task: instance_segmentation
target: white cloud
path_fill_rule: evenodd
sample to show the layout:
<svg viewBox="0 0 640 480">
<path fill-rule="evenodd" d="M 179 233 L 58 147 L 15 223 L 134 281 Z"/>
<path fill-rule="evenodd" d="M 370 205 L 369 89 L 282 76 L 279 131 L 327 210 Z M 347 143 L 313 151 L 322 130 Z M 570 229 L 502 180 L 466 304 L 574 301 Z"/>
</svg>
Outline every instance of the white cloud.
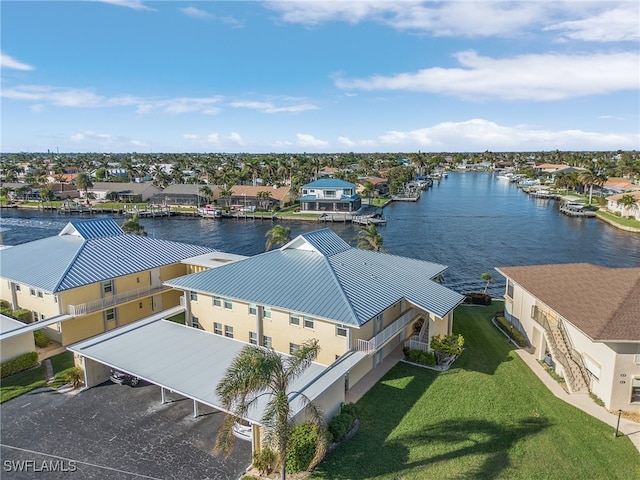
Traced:
<svg viewBox="0 0 640 480">
<path fill-rule="evenodd" d="M 640 142 L 640 134 L 609 134 L 576 130 L 555 131 L 540 129 L 525 125 L 503 126 L 484 119 L 473 119 L 462 122 L 445 122 L 429 127 L 407 131 L 391 131 L 379 137 L 375 142 L 387 150 L 406 151 L 418 149 L 428 149 L 434 151 L 533 151 L 558 149 L 563 150 L 602 150 L 635 149 Z"/>
<path fill-rule="evenodd" d="M 352 79 L 334 78 L 337 88 L 372 91 L 377 90 L 394 90 L 433 93 L 457 96 L 465 99 L 482 100 L 488 98 L 496 98 L 506 100 L 522 100 L 549 101 L 588 95 L 595 95 L 627 90 L 638 90 L 640 83 L 640 59 L 636 53 L 592 54 L 588 55 L 532 54 L 503 59 L 479 56 L 474 50 L 455 54 L 461 68 L 447 68 L 437 67 L 389 76 L 373 76 L 363 79 Z"/>
<path fill-rule="evenodd" d="M 102 141 L 111 139 L 111 135 L 102 133 L 98 133 L 90 130 L 82 131 L 71 135 L 71 141 L 78 142 L 86 140 L 98 140 Z"/>
<path fill-rule="evenodd" d="M 605 42 L 630 41 L 637 41 L 640 37 L 640 29 L 638 25 L 638 21 L 640 14 L 638 2 L 625 2 L 611 9 L 588 16 L 579 20 L 572 20 L 559 22 L 545 28 L 546 31 L 559 31 L 562 38 L 573 40 Z"/>
<path fill-rule="evenodd" d="M 243 140 L 240 134 L 236 132 L 231 132 L 226 138 L 226 139 L 235 144 L 239 145 L 243 145 Z"/>
<path fill-rule="evenodd" d="M 297 144 L 302 147 L 325 148 L 329 146 L 329 143 L 326 141 L 318 139 L 313 136 L 309 134 L 296 134 Z"/>
<path fill-rule="evenodd" d="M 31 71 L 35 69 L 35 67 L 19 61 L 10 56 L 0 52 L 0 69 L 11 69 L 23 71 Z"/>
<path fill-rule="evenodd" d="M 245 108 L 254 109 L 266 113 L 299 113 L 305 111 L 318 109 L 319 108 L 315 105 L 307 103 L 302 103 L 278 106 L 271 102 L 245 101 L 236 101 L 229 104 L 231 107 L 238 108 Z"/>
<path fill-rule="evenodd" d="M 136 10 L 153 11 L 158 11 L 155 9 L 147 6 L 140 0 L 97 0 L 103 3 L 129 8 Z"/>
<path fill-rule="evenodd" d="M 338 142 L 343 145 L 349 147 L 353 147 L 357 145 L 358 144 L 347 137 L 341 136 L 339 137 L 338 138 Z"/>
<path fill-rule="evenodd" d="M 97 94 L 90 89 L 71 88 L 35 85 L 24 85 L 11 88 L 5 88 L 0 92 L 0 96 L 8 99 L 35 102 L 56 106 L 84 108 L 119 107 L 134 106 L 138 114 L 148 114 L 155 111 L 174 114 L 198 112 L 204 114 L 216 114 L 221 110 L 215 105 L 221 101 L 223 97 L 219 96 L 205 97 L 180 97 L 164 99 L 149 99 L 127 95 L 108 97 Z"/>
<path fill-rule="evenodd" d="M 219 134 L 217 133 L 210 133 L 212 134 L 208 134 L 206 138 L 206 142 L 211 143 L 218 143 L 219 141 Z"/>
<path fill-rule="evenodd" d="M 183 134 L 183 138 L 187 140 L 195 140 L 199 137 L 197 135 L 193 134 Z"/>
<path fill-rule="evenodd" d="M 213 18 L 213 15 L 201 9 L 194 7 L 184 7 L 178 9 L 186 15 L 191 17 L 196 18 L 206 19 Z"/>
</svg>

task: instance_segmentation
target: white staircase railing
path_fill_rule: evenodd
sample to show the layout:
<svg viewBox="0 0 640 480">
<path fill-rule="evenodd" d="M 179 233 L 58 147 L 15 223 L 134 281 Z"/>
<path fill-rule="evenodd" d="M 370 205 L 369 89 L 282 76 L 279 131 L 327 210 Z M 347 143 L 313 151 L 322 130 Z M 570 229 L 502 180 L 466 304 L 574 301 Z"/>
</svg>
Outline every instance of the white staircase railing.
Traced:
<svg viewBox="0 0 640 480">
<path fill-rule="evenodd" d="M 81 304 L 75 305 L 68 305 L 67 310 L 69 315 L 76 316 L 84 315 L 98 311 L 131 301 L 135 300 L 166 291 L 172 288 L 160 285 L 158 286 L 150 286 L 117 294 Z"/>
<path fill-rule="evenodd" d="M 369 340 L 358 339 L 357 344 L 357 350 L 368 353 L 373 353 L 381 348 L 399 333 L 403 330 L 404 327 L 418 315 L 420 311 L 416 308 L 412 308 L 403 314 L 391 324 L 375 336 Z"/>
</svg>

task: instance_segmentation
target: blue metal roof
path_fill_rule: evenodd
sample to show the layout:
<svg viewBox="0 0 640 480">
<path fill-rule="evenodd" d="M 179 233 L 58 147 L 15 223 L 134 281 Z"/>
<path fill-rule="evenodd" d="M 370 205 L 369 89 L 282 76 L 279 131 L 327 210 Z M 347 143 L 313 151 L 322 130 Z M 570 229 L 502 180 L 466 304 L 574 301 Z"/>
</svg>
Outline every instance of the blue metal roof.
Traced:
<svg viewBox="0 0 640 480">
<path fill-rule="evenodd" d="M 314 188 L 322 189 L 325 188 L 350 188 L 355 189 L 356 185 L 352 183 L 343 180 L 331 178 L 322 178 L 309 183 L 302 186 L 303 189 Z"/>
<path fill-rule="evenodd" d="M 181 289 L 198 291 L 207 294 L 230 298 L 309 315 L 353 326 L 361 326 L 376 315 L 403 298 L 442 318 L 463 300 L 463 296 L 431 280 L 447 268 L 443 265 L 376 252 L 352 248 L 330 229 L 324 229 L 299 236 L 281 248 L 210 270 L 171 280 L 167 284 Z"/>
<path fill-rule="evenodd" d="M 210 248 L 155 239 L 143 236 L 124 234 L 115 221 L 108 222 L 92 220 L 86 222 L 72 222 L 63 229 L 60 235 L 31 242 L 0 251 L 0 276 L 20 284 L 25 284 L 49 292 L 54 293 L 178 262 L 186 258 L 212 252 Z M 105 236 L 110 230 L 113 234 Z"/>
</svg>

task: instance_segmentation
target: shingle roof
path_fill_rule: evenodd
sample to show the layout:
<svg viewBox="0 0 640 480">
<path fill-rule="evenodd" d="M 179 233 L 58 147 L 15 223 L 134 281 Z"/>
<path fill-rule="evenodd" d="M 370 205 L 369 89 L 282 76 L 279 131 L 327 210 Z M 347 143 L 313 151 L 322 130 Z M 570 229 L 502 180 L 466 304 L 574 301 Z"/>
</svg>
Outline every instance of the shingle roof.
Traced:
<svg viewBox="0 0 640 480">
<path fill-rule="evenodd" d="M 233 196 L 242 196 L 243 194 L 249 197 L 257 197 L 259 193 L 264 191 L 269 193 L 271 198 L 280 201 L 287 197 L 290 193 L 290 187 L 282 186 L 283 187 L 265 186 L 239 185 L 234 185 L 231 189 Z"/>
<path fill-rule="evenodd" d="M 95 219 L 86 221 L 70 222 L 62 231 L 60 235 L 31 242 L 0 251 L 0 276 L 15 282 L 28 285 L 53 293 L 179 262 L 183 259 L 213 251 L 205 247 L 161 240 L 135 235 L 124 234 L 114 219 Z"/>
<path fill-rule="evenodd" d="M 404 298 L 442 318 L 463 300 L 463 296 L 431 280 L 447 268 L 442 265 L 371 251 L 354 249 L 328 228 L 298 236 L 281 248 L 207 271 L 171 280 L 167 284 L 178 288 L 250 302 L 301 313 L 353 326 L 360 326 L 385 309 Z"/>
<path fill-rule="evenodd" d="M 503 275 L 519 285 L 595 341 L 640 341 L 640 268 L 611 268 L 585 263 L 495 268 Z"/>
</svg>

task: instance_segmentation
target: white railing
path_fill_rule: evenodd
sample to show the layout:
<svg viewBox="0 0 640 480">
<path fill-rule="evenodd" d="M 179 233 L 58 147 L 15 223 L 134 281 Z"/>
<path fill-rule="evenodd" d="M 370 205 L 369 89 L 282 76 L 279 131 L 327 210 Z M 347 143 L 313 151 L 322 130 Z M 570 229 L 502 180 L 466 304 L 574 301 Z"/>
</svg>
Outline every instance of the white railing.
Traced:
<svg viewBox="0 0 640 480">
<path fill-rule="evenodd" d="M 391 324 L 370 340 L 366 340 L 358 339 L 357 346 L 357 350 L 368 353 L 372 353 L 380 349 L 400 332 L 401 332 L 404 327 L 419 314 L 420 310 L 413 308 L 406 312 Z"/>
<path fill-rule="evenodd" d="M 68 314 L 74 316 L 84 315 L 98 311 L 141 298 L 166 291 L 172 288 L 161 285 L 159 286 L 150 286 L 117 294 L 86 303 L 75 305 L 68 305 Z"/>
<path fill-rule="evenodd" d="M 429 344 L 421 341 L 419 340 L 419 336 L 412 336 L 406 341 L 404 345 L 408 348 L 412 350 L 420 350 L 426 352 L 430 351 L 429 350 Z"/>
</svg>

